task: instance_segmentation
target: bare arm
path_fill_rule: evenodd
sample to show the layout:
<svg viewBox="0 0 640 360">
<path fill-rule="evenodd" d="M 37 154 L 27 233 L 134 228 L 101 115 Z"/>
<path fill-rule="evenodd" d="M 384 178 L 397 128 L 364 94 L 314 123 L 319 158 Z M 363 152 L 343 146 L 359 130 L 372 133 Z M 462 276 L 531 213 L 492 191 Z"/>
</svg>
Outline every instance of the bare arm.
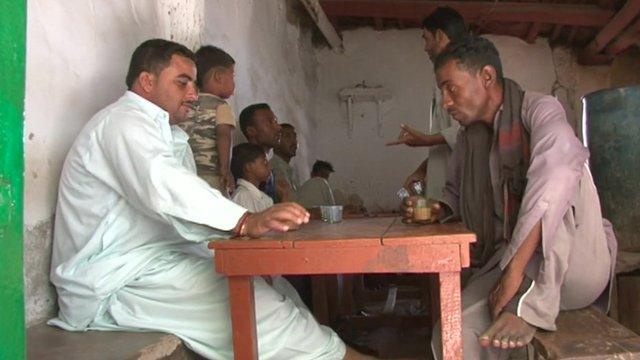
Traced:
<svg viewBox="0 0 640 360">
<path fill-rule="evenodd" d="M 445 137 L 440 134 L 427 135 L 417 130 L 412 128 L 405 124 L 401 124 L 401 130 L 397 140 L 386 143 L 387 146 L 404 144 L 408 146 L 414 147 L 423 146 L 431 146 L 443 144 L 447 144 Z"/>
<path fill-rule="evenodd" d="M 428 165 L 428 158 L 427 158 L 419 165 L 413 173 L 408 176 L 403 185 L 406 189 L 410 191 L 410 184 L 416 181 L 424 181 L 424 180 L 426 176 Z"/>
<path fill-rule="evenodd" d="M 489 298 L 491 311 L 493 318 L 497 317 L 502 311 L 507 304 L 516 294 L 524 278 L 524 272 L 527 265 L 533 256 L 536 249 L 540 246 L 542 238 L 542 222 L 540 219 L 534 226 L 514 255 L 503 272 L 503 274 L 491 293 Z"/>
<path fill-rule="evenodd" d="M 429 135 L 425 135 L 423 146 L 432 146 L 436 145 L 447 144 L 447 143 L 444 137 L 439 133 L 437 134 Z"/>
<path fill-rule="evenodd" d="M 230 157 L 232 138 L 231 138 L 234 127 L 227 124 L 221 124 L 216 127 L 216 146 L 218 153 L 219 169 L 224 181 L 225 187 L 231 191 L 235 188 L 233 180 L 230 171 Z"/>
<path fill-rule="evenodd" d="M 507 271 L 512 271 L 523 275 L 525 268 L 533 256 L 536 249 L 540 246 L 542 237 L 542 220 L 539 220 L 534 226 L 531 231 L 526 237 L 523 243 L 518 249 L 506 268 Z"/>
<path fill-rule="evenodd" d="M 445 139 L 442 135 L 438 133 L 439 134 L 428 135 L 424 134 L 417 140 L 415 144 L 413 144 L 407 143 L 408 146 L 416 147 L 421 146 L 432 146 L 436 145 L 447 144 L 446 140 Z"/>
</svg>

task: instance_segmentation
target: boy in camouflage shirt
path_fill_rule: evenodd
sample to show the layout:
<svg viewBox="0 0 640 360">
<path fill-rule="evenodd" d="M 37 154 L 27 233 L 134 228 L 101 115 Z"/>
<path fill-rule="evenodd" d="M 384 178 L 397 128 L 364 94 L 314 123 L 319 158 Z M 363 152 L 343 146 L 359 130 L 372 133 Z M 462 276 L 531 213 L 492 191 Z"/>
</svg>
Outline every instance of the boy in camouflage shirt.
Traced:
<svg viewBox="0 0 640 360">
<path fill-rule="evenodd" d="M 189 135 L 189 143 L 192 150 L 197 168 L 197 174 L 211 186 L 215 188 L 228 197 L 235 187 L 235 183 L 229 167 L 232 142 L 232 133 L 236 125 L 235 116 L 231 108 L 225 100 L 232 96 L 235 90 L 234 73 L 235 61 L 228 53 L 214 46 L 203 46 L 196 52 L 197 84 L 200 90 L 199 95 L 199 108 L 185 121 L 180 124 L 181 128 Z"/>
</svg>

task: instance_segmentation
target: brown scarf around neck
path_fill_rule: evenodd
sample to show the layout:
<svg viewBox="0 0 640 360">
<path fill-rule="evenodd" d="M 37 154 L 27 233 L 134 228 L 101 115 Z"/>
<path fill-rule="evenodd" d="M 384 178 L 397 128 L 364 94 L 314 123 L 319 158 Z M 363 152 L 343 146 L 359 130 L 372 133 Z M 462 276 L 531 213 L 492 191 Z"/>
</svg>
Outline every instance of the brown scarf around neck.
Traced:
<svg viewBox="0 0 640 360">
<path fill-rule="evenodd" d="M 502 111 L 495 127 L 498 131 L 497 143 L 500 165 L 499 181 L 503 194 L 495 199 L 499 200 L 497 205 L 494 200 L 490 169 L 489 157 L 494 139 L 493 130 L 483 123 L 477 122 L 465 128 L 461 145 L 464 155 L 461 188 L 461 214 L 464 225 L 477 234 L 477 242 L 471 246 L 471 258 L 472 266 L 479 267 L 485 264 L 496 250 L 495 216 L 503 216 L 503 232 L 500 237 L 508 241 L 513 231 L 526 184 L 526 176 L 530 155 L 528 135 L 522 124 L 521 110 L 524 93 L 518 84 L 509 79 L 505 79 Z"/>
</svg>

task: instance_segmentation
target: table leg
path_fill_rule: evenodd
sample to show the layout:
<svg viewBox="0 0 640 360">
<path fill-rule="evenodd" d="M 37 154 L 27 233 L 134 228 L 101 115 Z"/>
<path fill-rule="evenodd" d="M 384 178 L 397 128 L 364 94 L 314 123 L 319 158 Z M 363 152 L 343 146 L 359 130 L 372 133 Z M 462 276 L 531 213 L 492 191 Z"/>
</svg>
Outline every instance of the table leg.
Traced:
<svg viewBox="0 0 640 360">
<path fill-rule="evenodd" d="M 340 296 L 340 317 L 346 317 L 350 316 L 354 314 L 354 279 L 355 275 L 349 274 L 343 274 L 342 277 L 342 288 L 338 292 Z"/>
<path fill-rule="evenodd" d="M 460 279 L 460 272 L 445 272 L 439 273 L 440 293 L 440 307 L 442 330 L 442 338 L 443 360 L 457 360 L 462 359 L 462 317 Z"/>
<path fill-rule="evenodd" d="M 425 286 L 428 292 L 425 296 L 427 301 L 426 303 L 429 304 L 430 322 L 431 328 L 434 328 L 437 322 L 440 318 L 440 299 L 439 292 L 440 288 L 439 283 L 439 278 L 438 274 L 427 274 L 425 282 L 426 282 Z"/>
<path fill-rule="evenodd" d="M 258 355 L 255 304 L 253 281 L 251 276 L 233 276 L 228 278 L 229 288 L 229 296 L 233 335 L 234 359 L 239 360 L 251 359 L 258 360 Z"/>
<path fill-rule="evenodd" d="M 312 310 L 315 318 L 320 324 L 328 326 L 329 324 L 329 313 L 327 293 L 326 279 L 326 275 L 311 275 L 312 299 Z"/>
</svg>

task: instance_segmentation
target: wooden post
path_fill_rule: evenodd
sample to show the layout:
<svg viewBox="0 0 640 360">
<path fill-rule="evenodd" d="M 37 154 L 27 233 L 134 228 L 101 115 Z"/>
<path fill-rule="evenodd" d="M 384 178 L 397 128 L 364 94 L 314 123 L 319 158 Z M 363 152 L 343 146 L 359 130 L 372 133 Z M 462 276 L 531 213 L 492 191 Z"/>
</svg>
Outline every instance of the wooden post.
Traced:
<svg viewBox="0 0 640 360">
<path fill-rule="evenodd" d="M 462 316 L 460 286 L 460 272 L 444 272 L 439 273 L 440 293 L 441 320 L 442 328 L 442 338 L 443 360 L 458 360 L 462 359 Z"/>
<path fill-rule="evenodd" d="M 231 316 L 233 332 L 233 338 L 234 358 L 237 360 L 258 359 L 257 335 L 255 309 L 255 302 L 252 276 L 233 276 L 228 278 Z"/>
</svg>

